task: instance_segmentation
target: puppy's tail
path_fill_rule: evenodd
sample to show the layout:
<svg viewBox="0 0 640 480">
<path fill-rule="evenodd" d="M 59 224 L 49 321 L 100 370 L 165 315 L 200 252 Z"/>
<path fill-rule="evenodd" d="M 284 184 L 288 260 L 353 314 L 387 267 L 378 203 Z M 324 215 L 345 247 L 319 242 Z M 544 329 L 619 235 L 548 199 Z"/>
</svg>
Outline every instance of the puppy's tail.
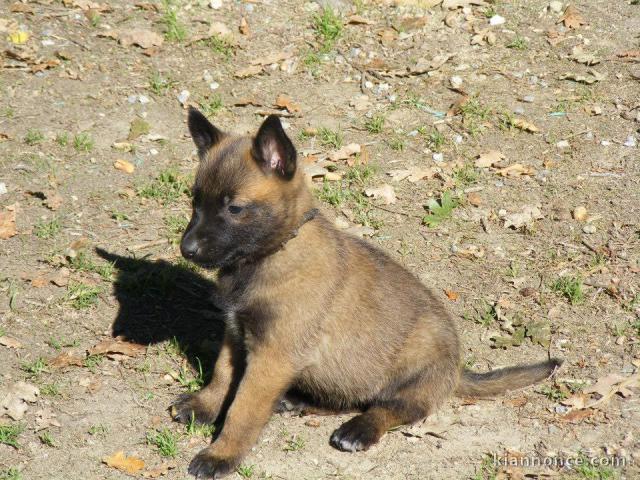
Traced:
<svg viewBox="0 0 640 480">
<path fill-rule="evenodd" d="M 562 364 L 561 360 L 553 358 L 549 360 L 535 364 L 514 366 L 496 370 L 485 373 L 478 373 L 467 370 L 462 370 L 456 392 L 456 396 L 469 397 L 489 397 L 501 394 L 507 391 L 522 388 L 541 381 L 545 379 L 555 372 L 558 367 Z"/>
</svg>

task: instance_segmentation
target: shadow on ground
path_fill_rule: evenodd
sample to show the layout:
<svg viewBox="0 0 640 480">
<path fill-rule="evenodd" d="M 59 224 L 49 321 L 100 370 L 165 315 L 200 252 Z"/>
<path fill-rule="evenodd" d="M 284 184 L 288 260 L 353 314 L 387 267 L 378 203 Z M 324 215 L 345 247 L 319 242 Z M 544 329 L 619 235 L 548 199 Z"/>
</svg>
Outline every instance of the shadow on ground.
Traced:
<svg viewBox="0 0 640 480">
<path fill-rule="evenodd" d="M 138 259 L 114 254 L 96 247 L 96 253 L 104 259 L 115 264 L 118 273 L 114 285 L 114 294 L 119 303 L 119 310 L 112 327 L 113 336 L 124 335 L 128 340 L 142 344 L 151 345 L 168 340 L 175 339 L 193 367 L 198 370 L 200 361 L 207 377 L 217 355 L 224 331 L 224 325 L 221 311 L 213 305 L 211 299 L 216 287 L 214 282 L 185 267 L 171 264 L 163 260 L 153 261 L 143 258 Z"/>
</svg>

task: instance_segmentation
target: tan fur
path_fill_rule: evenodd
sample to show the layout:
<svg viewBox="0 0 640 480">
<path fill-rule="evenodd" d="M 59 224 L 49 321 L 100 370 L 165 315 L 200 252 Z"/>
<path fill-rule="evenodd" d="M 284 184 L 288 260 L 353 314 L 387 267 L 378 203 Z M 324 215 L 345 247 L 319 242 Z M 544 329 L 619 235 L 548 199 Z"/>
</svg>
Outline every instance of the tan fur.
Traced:
<svg viewBox="0 0 640 480">
<path fill-rule="evenodd" d="M 416 421 L 428 415 L 453 394 L 482 396 L 524 386 L 547 377 L 556 364 L 551 362 L 489 374 L 489 378 L 466 372 L 461 377 L 459 344 L 453 321 L 441 302 L 409 272 L 375 247 L 339 231 L 322 215 L 302 225 L 305 213 L 316 207 L 300 170 L 289 181 L 260 170 L 250 153 L 251 139 L 226 139 L 212 150 L 199 168 L 196 183 L 211 188 L 228 178 L 243 176 L 237 199 L 266 202 L 283 223 L 287 234 L 299 230 L 282 248 L 256 262 L 221 272 L 219 286 L 221 297 L 232 298 L 224 347 L 211 384 L 193 397 L 176 406 L 183 411 L 206 412 L 205 419 L 217 415 L 231 383 L 233 364 L 229 356 L 246 348 L 247 366 L 217 440 L 194 460 L 201 472 L 224 473 L 224 466 L 236 464 L 254 443 L 278 400 L 291 388 L 312 398 L 317 407 L 333 409 L 362 409 L 364 413 L 347 422 L 335 432 L 331 442 L 339 448 L 349 450 L 366 449 L 392 427 Z M 230 155 L 219 156 L 234 140 L 237 146 Z M 211 172 L 216 165 L 218 178 L 214 179 Z"/>
</svg>

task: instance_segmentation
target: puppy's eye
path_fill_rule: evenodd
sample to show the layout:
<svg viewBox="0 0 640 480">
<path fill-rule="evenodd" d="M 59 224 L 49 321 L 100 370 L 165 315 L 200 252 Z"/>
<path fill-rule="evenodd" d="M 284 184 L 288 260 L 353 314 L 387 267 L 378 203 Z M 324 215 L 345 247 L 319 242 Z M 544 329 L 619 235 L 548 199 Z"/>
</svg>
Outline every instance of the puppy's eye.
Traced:
<svg viewBox="0 0 640 480">
<path fill-rule="evenodd" d="M 237 214 L 238 214 L 243 211 L 244 207 L 238 205 L 234 205 L 232 204 L 227 207 L 229 212 L 234 215 Z"/>
</svg>

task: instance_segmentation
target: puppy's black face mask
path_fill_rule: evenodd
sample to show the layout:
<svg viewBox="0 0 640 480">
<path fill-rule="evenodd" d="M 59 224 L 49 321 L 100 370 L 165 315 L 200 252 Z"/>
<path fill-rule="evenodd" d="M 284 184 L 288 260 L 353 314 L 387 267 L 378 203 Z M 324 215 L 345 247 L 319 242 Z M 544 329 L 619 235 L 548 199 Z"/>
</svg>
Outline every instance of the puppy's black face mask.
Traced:
<svg viewBox="0 0 640 480">
<path fill-rule="evenodd" d="M 200 265 L 211 268 L 225 268 L 243 260 L 251 260 L 276 249 L 284 236 L 288 234 L 286 225 L 287 205 L 283 205 L 279 195 L 265 193 L 290 180 L 294 176 L 296 165 L 296 155 L 294 147 L 286 136 L 277 117 L 269 117 L 263 124 L 254 139 L 243 137 L 232 139 L 213 126 L 200 112 L 192 109 L 189 114 L 189 128 L 199 153 L 201 161 L 192 192 L 192 217 L 183 235 L 180 245 L 182 256 Z M 277 200 L 277 206 L 268 200 Z"/>
</svg>

